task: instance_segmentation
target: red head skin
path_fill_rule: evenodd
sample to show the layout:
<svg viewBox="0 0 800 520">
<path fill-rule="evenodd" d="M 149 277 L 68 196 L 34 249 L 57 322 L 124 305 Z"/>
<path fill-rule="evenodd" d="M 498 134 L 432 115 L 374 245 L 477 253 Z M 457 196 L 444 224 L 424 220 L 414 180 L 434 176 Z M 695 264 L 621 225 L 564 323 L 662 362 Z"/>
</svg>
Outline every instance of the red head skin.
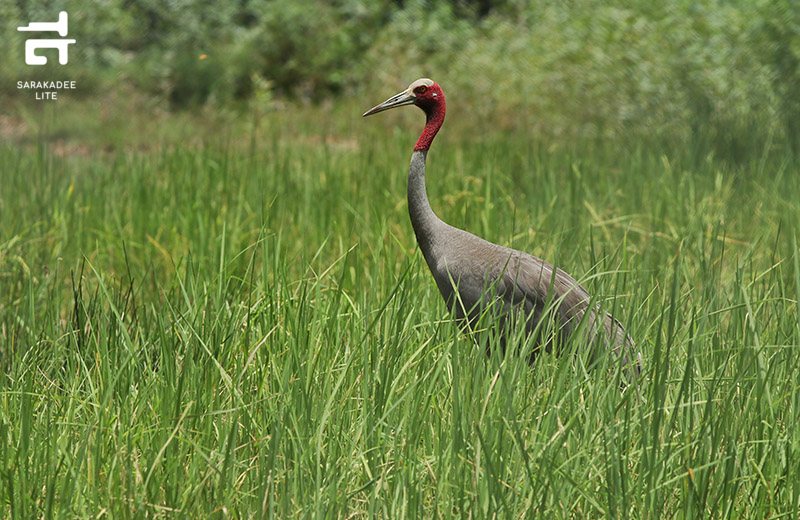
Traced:
<svg viewBox="0 0 800 520">
<path fill-rule="evenodd" d="M 429 86 L 418 86 L 413 91 L 416 97 L 414 103 L 426 113 L 426 125 L 414 148 L 415 151 L 428 151 L 433 140 L 443 123 L 445 117 L 446 107 L 445 97 L 441 88 L 436 82 Z"/>
</svg>

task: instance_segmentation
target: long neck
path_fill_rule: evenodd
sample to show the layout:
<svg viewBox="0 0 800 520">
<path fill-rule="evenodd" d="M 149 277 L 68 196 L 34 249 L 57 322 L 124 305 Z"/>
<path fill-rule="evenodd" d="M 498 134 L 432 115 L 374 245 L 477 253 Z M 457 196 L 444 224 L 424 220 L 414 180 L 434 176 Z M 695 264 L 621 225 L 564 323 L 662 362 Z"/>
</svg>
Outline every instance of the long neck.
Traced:
<svg viewBox="0 0 800 520">
<path fill-rule="evenodd" d="M 434 213 L 429 203 L 426 191 L 425 180 L 425 170 L 427 150 L 414 150 L 409 169 L 407 195 L 410 218 L 420 247 L 426 260 L 430 264 L 432 248 L 434 241 L 433 236 L 438 226 L 442 222 Z"/>
</svg>

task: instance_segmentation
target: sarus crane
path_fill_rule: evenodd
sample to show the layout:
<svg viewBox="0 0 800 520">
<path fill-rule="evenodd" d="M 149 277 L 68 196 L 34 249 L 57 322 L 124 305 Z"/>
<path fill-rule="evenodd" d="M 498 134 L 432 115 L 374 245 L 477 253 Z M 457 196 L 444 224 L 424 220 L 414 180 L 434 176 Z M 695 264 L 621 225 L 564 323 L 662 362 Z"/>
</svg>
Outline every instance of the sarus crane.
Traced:
<svg viewBox="0 0 800 520">
<path fill-rule="evenodd" d="M 408 88 L 367 111 L 362 116 L 367 116 L 400 106 L 416 105 L 426 114 L 426 124 L 414 148 L 409 167 L 407 193 L 410 218 L 419 246 L 444 300 L 458 321 L 472 328 L 487 311 L 500 335 L 500 344 L 505 351 L 506 336 L 521 316 L 525 318 L 525 334 L 538 334 L 537 344 L 527 360 L 532 364 L 542 344 L 547 352 L 557 340 L 561 346 L 565 339 L 582 330 L 581 340 L 590 350 L 590 360 L 597 358 L 601 348 L 610 349 L 622 365 L 626 379 L 630 380 L 641 372 L 641 355 L 635 352 L 633 341 L 616 319 L 593 303 L 587 290 L 566 272 L 533 255 L 489 242 L 475 235 L 447 224 L 434 213 L 427 197 L 425 181 L 426 158 L 431 145 L 445 118 L 446 106 L 444 93 L 437 83 L 426 77 L 412 82 Z"/>
</svg>

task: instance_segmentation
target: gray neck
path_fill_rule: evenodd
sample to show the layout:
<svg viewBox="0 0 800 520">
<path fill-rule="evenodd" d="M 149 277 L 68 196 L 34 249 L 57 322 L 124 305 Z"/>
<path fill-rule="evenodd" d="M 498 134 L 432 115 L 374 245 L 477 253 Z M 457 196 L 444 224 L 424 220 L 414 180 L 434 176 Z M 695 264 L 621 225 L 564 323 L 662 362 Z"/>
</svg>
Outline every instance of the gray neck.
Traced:
<svg viewBox="0 0 800 520">
<path fill-rule="evenodd" d="M 426 191 L 425 180 L 425 169 L 427 150 L 418 150 L 413 152 L 409 169 L 407 195 L 410 218 L 421 250 L 426 260 L 430 265 L 432 248 L 434 241 L 433 236 L 442 221 L 435 215 L 429 203 Z"/>
</svg>

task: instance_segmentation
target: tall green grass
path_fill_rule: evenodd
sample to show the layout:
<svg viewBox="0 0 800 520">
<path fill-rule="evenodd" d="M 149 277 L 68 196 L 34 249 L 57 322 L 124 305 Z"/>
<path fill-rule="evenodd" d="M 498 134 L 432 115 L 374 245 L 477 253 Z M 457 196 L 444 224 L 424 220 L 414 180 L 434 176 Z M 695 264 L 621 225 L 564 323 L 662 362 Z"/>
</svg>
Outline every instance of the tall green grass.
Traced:
<svg viewBox="0 0 800 520">
<path fill-rule="evenodd" d="M 412 112 L 388 115 L 381 122 L 360 120 L 355 106 L 344 112 L 274 112 L 249 130 L 221 128 L 202 142 L 168 142 L 140 151 L 48 140 L 52 127 L 29 145 L 0 145 L 0 516 L 12 518 L 353 517 L 743 518 L 795 518 L 800 516 L 799 416 L 800 182 L 796 163 L 777 154 L 732 164 L 697 150 L 626 148 L 604 143 L 546 147 L 527 135 L 487 133 L 477 138 L 453 116 L 430 152 L 428 182 L 432 205 L 443 219 L 488 238 L 548 258 L 578 277 L 627 326 L 645 360 L 641 383 L 621 393 L 614 369 L 586 372 L 573 356 L 540 356 L 533 369 L 519 356 L 487 357 L 450 319 L 417 248 L 405 209 L 405 169 L 421 116 Z"/>
</svg>

